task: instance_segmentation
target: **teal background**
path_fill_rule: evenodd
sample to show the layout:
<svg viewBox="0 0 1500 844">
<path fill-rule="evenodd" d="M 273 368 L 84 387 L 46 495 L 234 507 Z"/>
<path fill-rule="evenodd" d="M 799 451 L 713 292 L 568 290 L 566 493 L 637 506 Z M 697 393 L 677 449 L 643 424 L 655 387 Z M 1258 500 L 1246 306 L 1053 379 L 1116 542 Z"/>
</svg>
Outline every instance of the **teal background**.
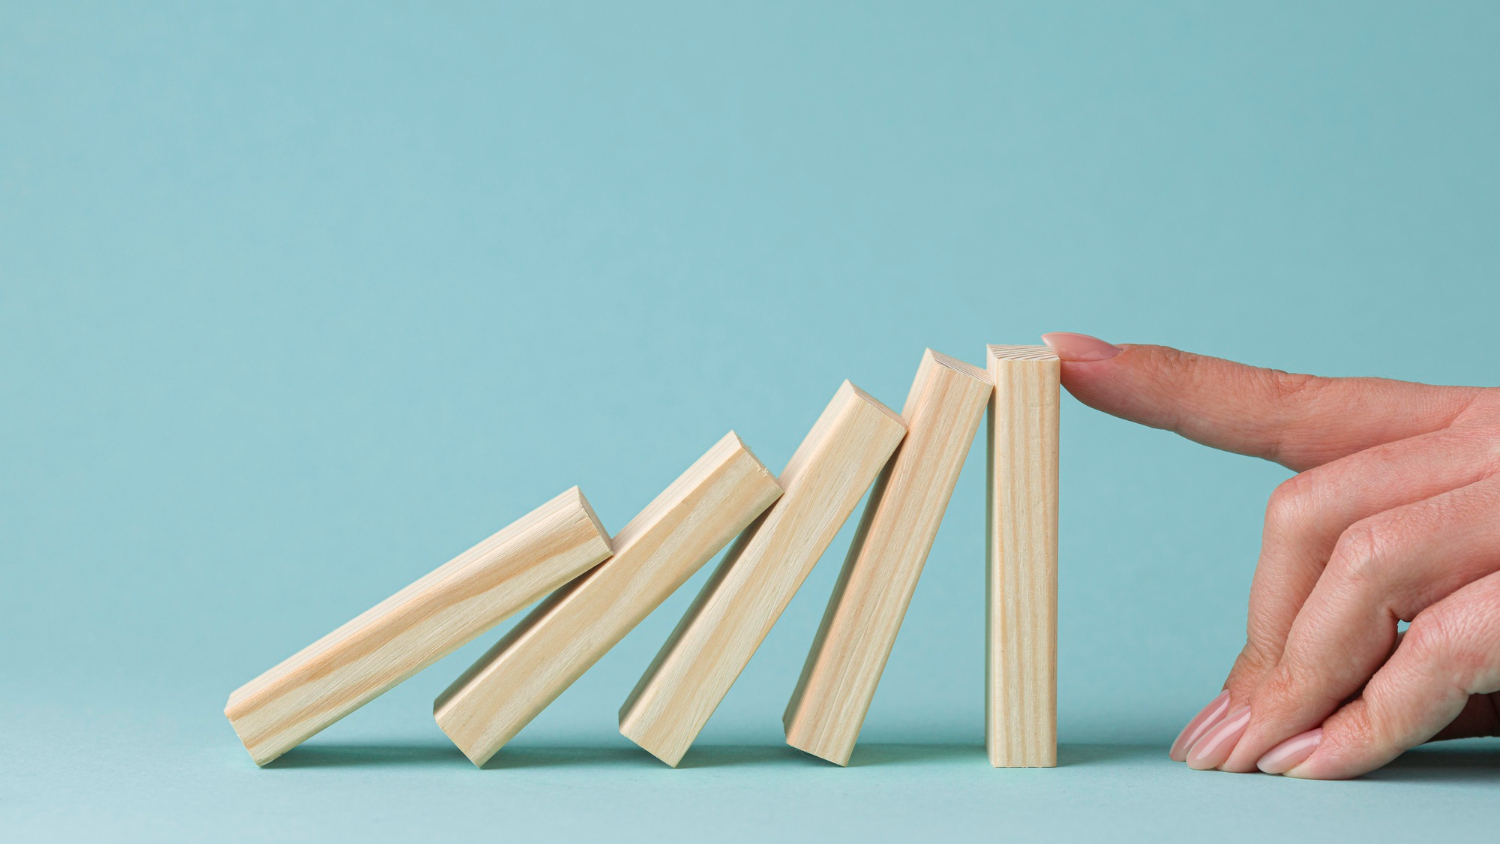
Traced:
<svg viewBox="0 0 1500 844">
<path fill-rule="evenodd" d="M 1187 771 L 1164 757 L 1175 730 L 1214 694 L 1239 647 L 1265 497 L 1286 471 L 1102 416 L 1068 399 L 1063 413 L 1059 769 L 995 772 L 981 754 L 983 447 L 971 454 L 848 770 L 785 750 L 778 723 L 851 532 L 841 534 L 677 771 L 660 766 L 616 733 L 616 709 L 703 579 L 684 588 L 531 725 L 488 771 L 473 770 L 431 722 L 430 699 L 500 633 L 487 635 L 260 771 L 220 714 L 230 690 L 563 489 L 578 483 L 614 531 L 731 427 L 777 472 L 845 377 L 899 408 L 924 346 L 981 363 L 984 343 L 1032 343 L 1043 330 L 1085 331 L 1119 342 L 1156 342 L 1292 370 L 1455 383 L 1500 383 L 1493 330 L 1500 301 L 1500 5 L 1363 3 L 139 4 L 2 3 L 0 10 L 0 822 L 17 840 L 497 837 L 800 839 L 818 836 L 1198 840 L 1309 835 L 1490 837 L 1500 800 L 1494 742 L 1420 751 L 1364 781 L 1324 784 Z"/>
</svg>

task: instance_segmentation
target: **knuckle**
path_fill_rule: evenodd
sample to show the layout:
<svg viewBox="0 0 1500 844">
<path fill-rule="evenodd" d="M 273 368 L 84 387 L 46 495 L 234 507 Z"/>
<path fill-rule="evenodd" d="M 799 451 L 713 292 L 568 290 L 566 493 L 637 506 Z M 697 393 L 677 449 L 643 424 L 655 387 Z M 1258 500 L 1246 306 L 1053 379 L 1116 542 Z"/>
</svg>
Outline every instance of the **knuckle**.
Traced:
<svg viewBox="0 0 1500 844">
<path fill-rule="evenodd" d="M 1406 632 L 1401 644 L 1411 658 L 1427 668 L 1430 673 L 1450 681 L 1468 691 L 1477 691 L 1486 676 L 1493 673 L 1495 655 L 1486 648 L 1476 645 L 1476 636 L 1470 635 L 1475 622 L 1460 613 L 1429 610 L 1417 614 Z"/>
<path fill-rule="evenodd" d="M 1274 663 L 1274 658 L 1252 637 L 1242 649 L 1231 669 L 1231 675 L 1235 676 L 1256 677 L 1263 675 Z"/>
<path fill-rule="evenodd" d="M 1327 720 L 1324 725 L 1325 736 L 1331 733 L 1336 736 L 1340 744 L 1346 746 L 1368 748 L 1376 746 L 1380 738 L 1381 729 L 1378 725 L 1384 721 L 1383 716 L 1371 702 L 1363 698 L 1352 702 Z"/>
<path fill-rule="evenodd" d="M 1263 385 L 1271 394 L 1280 399 L 1307 399 L 1317 394 L 1327 382 L 1326 379 L 1311 375 L 1292 373 L 1277 369 L 1258 369 L 1258 373 Z"/>
<path fill-rule="evenodd" d="M 1257 703 L 1276 701 L 1284 703 L 1301 699 L 1301 690 L 1306 687 L 1296 668 L 1288 662 L 1282 662 L 1268 674 L 1257 697 Z"/>
<path fill-rule="evenodd" d="M 1454 426 L 1462 426 L 1469 423 L 1482 425 L 1492 421 L 1495 415 L 1500 413 L 1500 387 L 1477 388 L 1464 409 L 1454 419 Z"/>
<path fill-rule="evenodd" d="M 1317 488 L 1316 478 L 1310 470 L 1293 476 L 1277 486 L 1268 500 L 1265 523 L 1267 532 L 1279 535 L 1296 532 L 1316 522 L 1320 508 L 1321 497 Z"/>
<path fill-rule="evenodd" d="M 1400 647 L 1408 652 L 1411 657 L 1424 664 L 1431 664 L 1437 660 L 1446 648 L 1448 635 L 1445 624 L 1439 615 L 1433 613 L 1425 612 L 1417 615 L 1408 628 L 1401 641 Z"/>
<path fill-rule="evenodd" d="M 1252 369 L 1247 387 L 1254 393 L 1265 397 L 1270 404 L 1280 408 L 1280 415 L 1284 417 L 1296 408 L 1305 408 L 1318 402 L 1320 393 L 1330 383 L 1328 379 L 1274 369 Z M 1284 429 L 1270 441 L 1259 456 L 1288 465 L 1303 462 L 1292 453 L 1295 449 L 1288 441 Z"/>
<path fill-rule="evenodd" d="M 1157 348 L 1165 371 L 1172 374 L 1179 388 L 1189 388 L 1201 386 L 1206 379 L 1203 356 L 1171 347 L 1162 346 Z"/>
<path fill-rule="evenodd" d="M 1361 589 L 1375 586 L 1385 578 L 1400 541 L 1398 533 L 1385 521 L 1378 519 L 1366 519 L 1351 526 L 1339 537 L 1328 563 L 1327 571 L 1346 588 Z"/>
</svg>

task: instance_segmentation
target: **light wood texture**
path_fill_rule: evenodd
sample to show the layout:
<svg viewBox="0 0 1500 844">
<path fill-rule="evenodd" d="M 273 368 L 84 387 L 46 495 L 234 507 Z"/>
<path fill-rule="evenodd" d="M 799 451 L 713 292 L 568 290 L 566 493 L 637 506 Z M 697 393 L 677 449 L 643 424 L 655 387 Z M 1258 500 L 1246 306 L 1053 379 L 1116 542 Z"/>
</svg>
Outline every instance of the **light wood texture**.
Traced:
<svg viewBox="0 0 1500 844">
<path fill-rule="evenodd" d="M 623 705 L 620 714 L 620 732 L 672 767 L 680 760 L 906 432 L 900 417 L 846 380 L 779 476 L 785 494 L 738 538 Z"/>
<path fill-rule="evenodd" d="M 614 555 L 556 592 L 513 628 L 434 702 L 436 722 L 473 763 L 482 765 L 783 493 L 780 484 L 732 431 L 697 461 L 614 538 Z"/>
<path fill-rule="evenodd" d="M 923 356 L 902 413 L 909 432 L 877 479 L 783 721 L 788 745 L 843 766 L 848 761 L 993 388 L 992 380 L 985 371 L 928 349 Z"/>
<path fill-rule="evenodd" d="M 1056 680 L 1059 390 L 1060 362 L 1046 346 L 988 346 L 988 369 L 996 385 L 990 406 L 988 439 L 986 679 L 986 747 L 994 767 L 1052 767 L 1056 765 Z"/>
<path fill-rule="evenodd" d="M 611 541 L 581 493 L 575 486 L 385 600 L 235 691 L 224 712 L 257 765 L 264 765 L 609 556 Z"/>
</svg>

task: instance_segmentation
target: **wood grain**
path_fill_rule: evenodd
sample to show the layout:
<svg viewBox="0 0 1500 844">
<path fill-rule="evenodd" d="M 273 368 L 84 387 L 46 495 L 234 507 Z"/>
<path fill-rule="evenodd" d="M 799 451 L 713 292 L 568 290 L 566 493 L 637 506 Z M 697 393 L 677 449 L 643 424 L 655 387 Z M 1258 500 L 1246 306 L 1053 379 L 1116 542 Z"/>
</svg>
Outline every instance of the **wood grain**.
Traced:
<svg viewBox="0 0 1500 844">
<path fill-rule="evenodd" d="M 614 538 L 614 555 L 554 593 L 515 627 L 449 687 L 434 703 L 435 721 L 473 763 L 482 765 L 783 493 L 779 483 L 732 431 L 697 461 Z"/>
<path fill-rule="evenodd" d="M 387 599 L 233 692 L 224 711 L 256 764 L 267 763 L 609 556 L 610 539 L 580 491 L 575 486 Z"/>
<path fill-rule="evenodd" d="M 669 765 L 676 766 L 848 516 L 905 434 L 905 425 L 896 414 L 846 380 L 779 476 L 785 494 L 738 538 L 623 705 L 620 714 L 620 732 Z"/>
<path fill-rule="evenodd" d="M 877 479 L 783 720 L 787 744 L 842 766 L 848 761 L 954 488 L 994 387 L 987 372 L 928 349 L 923 356 L 902 413 L 908 433 Z"/>
<path fill-rule="evenodd" d="M 1059 395 L 1060 362 L 1046 346 L 988 346 L 988 369 L 996 384 L 989 415 L 988 445 L 986 677 L 986 747 L 994 767 L 1052 767 L 1056 765 L 1056 675 Z"/>
</svg>

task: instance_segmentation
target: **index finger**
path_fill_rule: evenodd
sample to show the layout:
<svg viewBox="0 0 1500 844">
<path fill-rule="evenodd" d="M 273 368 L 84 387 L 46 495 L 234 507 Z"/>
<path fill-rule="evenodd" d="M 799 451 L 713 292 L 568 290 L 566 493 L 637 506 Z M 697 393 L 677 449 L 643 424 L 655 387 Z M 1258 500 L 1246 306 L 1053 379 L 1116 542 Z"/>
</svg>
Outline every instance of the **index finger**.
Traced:
<svg viewBox="0 0 1500 844">
<path fill-rule="evenodd" d="M 1055 333 L 1042 336 L 1063 361 L 1062 382 L 1069 392 L 1085 404 L 1124 419 L 1167 430 L 1218 449 L 1264 458 L 1300 471 L 1376 445 L 1439 430 L 1452 424 L 1484 390 L 1470 387 L 1444 387 L 1378 378 L 1325 378 L 1251 366 L 1156 345 L 1111 345 L 1084 335 Z"/>
</svg>

